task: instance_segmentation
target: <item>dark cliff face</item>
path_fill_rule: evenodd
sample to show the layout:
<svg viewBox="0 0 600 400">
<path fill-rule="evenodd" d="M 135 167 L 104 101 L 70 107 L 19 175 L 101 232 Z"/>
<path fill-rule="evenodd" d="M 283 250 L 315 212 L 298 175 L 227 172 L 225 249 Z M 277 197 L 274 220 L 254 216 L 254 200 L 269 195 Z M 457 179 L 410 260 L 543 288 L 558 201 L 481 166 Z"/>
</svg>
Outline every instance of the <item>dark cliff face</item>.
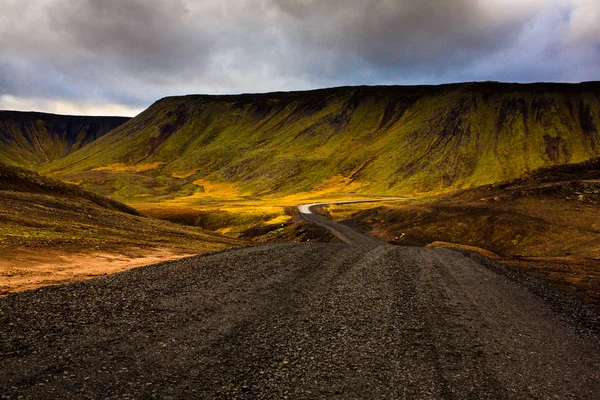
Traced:
<svg viewBox="0 0 600 400">
<path fill-rule="evenodd" d="M 67 116 L 32 112 L 0 111 L 0 160 L 11 164 L 35 168 L 63 157 L 98 139 L 113 129 L 126 122 L 131 118 L 117 117 Z"/>
</svg>

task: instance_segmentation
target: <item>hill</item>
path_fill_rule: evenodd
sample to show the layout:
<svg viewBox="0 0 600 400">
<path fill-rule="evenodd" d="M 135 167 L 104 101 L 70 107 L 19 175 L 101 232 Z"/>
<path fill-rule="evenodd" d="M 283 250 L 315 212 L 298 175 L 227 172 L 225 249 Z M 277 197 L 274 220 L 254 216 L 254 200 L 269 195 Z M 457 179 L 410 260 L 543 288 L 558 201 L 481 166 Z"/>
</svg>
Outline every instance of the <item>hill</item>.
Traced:
<svg viewBox="0 0 600 400">
<path fill-rule="evenodd" d="M 24 194 L 51 196 L 57 198 L 62 198 L 66 202 L 70 200 L 81 201 L 86 201 L 109 210 L 122 212 L 137 216 L 141 215 L 138 211 L 124 204 L 106 197 L 87 191 L 79 186 L 65 183 L 59 180 L 43 176 L 35 172 L 21 168 L 8 165 L 0 162 L 0 191 L 4 193 L 13 192 Z"/>
<path fill-rule="evenodd" d="M 95 140 L 127 121 L 130 118 L 113 117 L 67 116 L 32 112 L 0 111 L 0 161 L 16 165 L 34 169 L 44 164 L 57 160 Z"/>
<path fill-rule="evenodd" d="M 47 166 L 44 170 L 129 202 L 192 195 L 204 190 L 203 182 L 223 182 L 233 184 L 233 189 L 246 195 L 286 195 L 311 191 L 315 187 L 332 186 L 339 192 L 388 195 L 467 188 L 516 178 L 540 167 L 585 161 L 600 154 L 600 83 L 566 84 L 508 84 L 488 82 L 433 86 L 397 87 L 345 87 L 304 92 L 213 96 L 190 96 L 166 98 L 157 102 L 144 112 L 91 144 Z"/>
<path fill-rule="evenodd" d="M 575 255 L 585 258 L 595 258 L 600 260 L 600 228 L 596 216 L 600 211 L 600 158 L 594 158 L 583 163 L 538 169 L 522 178 L 397 205 L 388 205 L 363 211 L 351 217 L 356 221 L 361 221 L 372 228 L 376 234 L 381 235 L 398 244 L 413 245 L 426 245 L 439 241 L 480 247 L 502 256 L 554 256 Z M 348 206 L 333 207 L 339 218 L 340 209 L 348 213 L 354 208 Z M 366 208 L 369 206 L 361 206 L 354 209 Z"/>
<path fill-rule="evenodd" d="M 127 205 L 84 190 L 80 187 L 44 177 L 36 173 L 0 163 L 0 295 L 50 284 L 68 282 L 119 271 L 137 266 L 199 253 L 240 246 L 242 242 L 207 233 L 199 228 L 187 227 L 146 217 Z"/>
</svg>

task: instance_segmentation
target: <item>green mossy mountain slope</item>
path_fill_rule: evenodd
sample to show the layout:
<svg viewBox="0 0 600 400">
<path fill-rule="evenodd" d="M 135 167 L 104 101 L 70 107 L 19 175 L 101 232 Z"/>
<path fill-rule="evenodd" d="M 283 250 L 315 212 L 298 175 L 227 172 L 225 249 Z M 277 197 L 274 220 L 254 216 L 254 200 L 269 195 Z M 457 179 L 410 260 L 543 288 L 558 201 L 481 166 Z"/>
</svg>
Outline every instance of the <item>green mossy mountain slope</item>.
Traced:
<svg viewBox="0 0 600 400">
<path fill-rule="evenodd" d="M 0 111 L 0 161 L 16 165 L 35 169 L 44 164 L 57 160 L 95 140 L 127 121 L 130 118 L 116 117 L 67 116 L 32 112 Z"/>
<path fill-rule="evenodd" d="M 507 84 L 487 82 L 436 86 L 394 87 L 345 87 L 304 92 L 214 96 L 197 95 L 161 99 L 141 114 L 85 147 L 47 166 L 44 170 L 68 180 L 77 181 L 121 199 L 137 199 L 155 196 L 189 195 L 202 188 L 191 184 L 198 179 L 235 183 L 243 193 L 258 195 L 306 192 L 335 175 L 361 185 L 357 192 L 389 195 L 470 187 L 516 178 L 536 168 L 582 161 L 600 155 L 600 83 L 566 84 Z"/>
</svg>

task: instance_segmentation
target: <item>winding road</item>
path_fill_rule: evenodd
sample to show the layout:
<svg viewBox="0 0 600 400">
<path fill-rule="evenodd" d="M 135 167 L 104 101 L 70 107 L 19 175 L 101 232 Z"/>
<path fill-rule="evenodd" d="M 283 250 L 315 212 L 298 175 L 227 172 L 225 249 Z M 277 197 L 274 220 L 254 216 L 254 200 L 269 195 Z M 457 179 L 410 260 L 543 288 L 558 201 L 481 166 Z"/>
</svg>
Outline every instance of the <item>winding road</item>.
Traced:
<svg viewBox="0 0 600 400">
<path fill-rule="evenodd" d="M 343 201 L 323 202 L 308 204 L 299 205 L 298 209 L 301 214 L 308 215 L 312 214 L 311 208 L 316 206 L 335 205 L 346 204 L 369 203 L 381 202 L 394 201 L 403 201 L 412 200 L 412 198 L 402 197 L 397 197 L 395 198 L 387 198 L 373 199 L 351 200 Z"/>
<path fill-rule="evenodd" d="M 365 238 L 364 234 L 328 221 L 337 233 L 351 243 L 285 243 L 237 249 L 154 265 L 76 284 L 45 288 L 0 299 L 0 398 L 179 399 L 189 398 L 392 399 L 597 399 L 600 392 L 600 349 L 598 312 L 544 284 L 513 273 L 478 254 L 449 249 L 396 247 Z"/>
<path fill-rule="evenodd" d="M 324 202 L 300 205 L 298 207 L 300 214 L 304 219 L 309 221 L 328 230 L 339 239 L 345 243 L 352 244 L 383 245 L 383 242 L 363 232 L 358 231 L 345 225 L 340 224 L 323 218 L 316 214 L 312 213 L 311 208 L 319 206 L 347 204 L 370 203 L 392 201 L 406 201 L 412 198 L 389 198 L 377 199 Z"/>
</svg>

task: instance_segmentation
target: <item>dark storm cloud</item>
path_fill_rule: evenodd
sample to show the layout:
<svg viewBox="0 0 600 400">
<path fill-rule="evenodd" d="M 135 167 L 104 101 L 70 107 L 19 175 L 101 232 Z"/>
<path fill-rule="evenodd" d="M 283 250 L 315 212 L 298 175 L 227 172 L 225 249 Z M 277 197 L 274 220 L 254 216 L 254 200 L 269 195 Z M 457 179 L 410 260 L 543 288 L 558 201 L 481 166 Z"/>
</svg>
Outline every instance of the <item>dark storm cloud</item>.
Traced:
<svg viewBox="0 0 600 400">
<path fill-rule="evenodd" d="M 418 0 L 46 0 L 0 0 L 0 94 L 24 98 L 61 99 L 75 102 L 98 101 L 141 107 L 165 95 L 199 92 L 231 92 L 297 89 L 346 84 L 437 83 L 450 81 L 491 79 L 517 81 L 598 79 L 596 66 L 600 64 L 600 7 L 595 0 Z"/>
<path fill-rule="evenodd" d="M 268 0 L 268 7 L 277 10 L 277 16 L 288 40 L 302 57 L 291 57 L 292 64 L 286 64 L 287 69 L 310 80 L 320 79 L 328 83 L 436 83 L 460 80 L 500 79 L 516 81 L 543 80 L 572 80 L 593 78 L 595 74 L 584 67 L 594 60 L 600 61 L 599 55 L 590 42 L 600 43 L 600 35 L 588 35 L 587 40 L 576 45 L 564 42 L 574 26 L 568 26 L 571 13 L 578 7 L 586 11 L 599 8 L 593 0 L 530 0 L 526 2 L 515 0 L 453 0 L 449 1 L 429 0 L 334 0 L 325 2 L 316 0 Z M 579 67 L 579 75 L 568 68 L 563 62 L 574 59 L 587 62 Z M 600 17 L 594 20 L 600 25 Z M 551 55 L 551 49 L 559 54 Z"/>
<path fill-rule="evenodd" d="M 4 19 L 0 19 L 0 44 L 1 70 L 0 85 L 5 94 L 49 98 L 53 96 L 70 99 L 104 98 L 109 101 L 124 100 L 130 103 L 148 104 L 147 91 L 153 92 L 152 87 L 171 82 L 169 72 L 190 76 L 194 73 L 203 70 L 195 55 L 210 53 L 210 44 L 194 30 L 184 3 L 176 1 L 134 1 L 100 0 L 69 1 L 65 0 L 24 2 L 2 0 L 5 4 Z M 125 94 L 128 89 L 132 95 Z"/>
<path fill-rule="evenodd" d="M 177 0 L 148 1 L 144 0 L 86 0 L 78 2 L 67 0 L 51 11 L 50 29 L 64 32 L 64 40 L 84 56 L 111 60 L 120 68 L 143 74 L 149 71 L 166 72 L 173 69 L 179 69 L 188 62 L 197 61 L 195 55 L 209 53 L 211 49 L 210 40 L 195 29 L 195 24 L 185 2 Z"/>
<path fill-rule="evenodd" d="M 335 51 L 347 57 L 356 57 L 376 67 L 410 67 L 427 63 L 462 59 L 470 55 L 489 53 L 511 42 L 518 33 L 524 21 L 521 15 L 506 21 L 494 16 L 477 1 L 467 0 L 443 1 L 435 0 L 405 1 L 361 0 L 350 0 L 327 2 L 309 2 L 294 0 L 273 0 L 273 4 L 290 17 L 297 36 L 305 45 Z"/>
</svg>

